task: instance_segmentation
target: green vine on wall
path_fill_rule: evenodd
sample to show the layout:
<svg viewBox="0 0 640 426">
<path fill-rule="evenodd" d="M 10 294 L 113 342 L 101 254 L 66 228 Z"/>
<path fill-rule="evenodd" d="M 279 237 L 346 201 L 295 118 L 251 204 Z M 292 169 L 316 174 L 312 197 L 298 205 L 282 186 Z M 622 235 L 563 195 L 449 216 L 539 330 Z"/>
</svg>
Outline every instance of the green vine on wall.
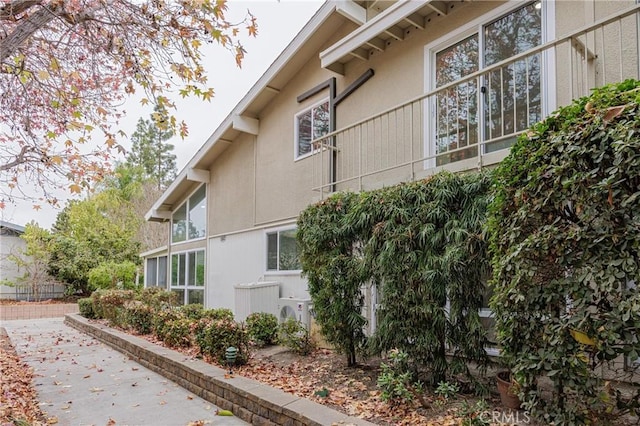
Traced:
<svg viewBox="0 0 640 426">
<path fill-rule="evenodd" d="M 301 261 L 319 323 L 327 340 L 348 355 L 349 366 L 355 363 L 355 354 L 368 349 L 375 354 L 396 349 L 406 352 L 413 363 L 416 374 L 427 372 L 426 381 L 436 384 L 455 374 L 468 371 L 467 362 L 474 361 L 483 366 L 488 360 L 484 349 L 486 334 L 479 317 L 489 265 L 482 229 L 486 216 L 487 196 L 491 180 L 487 174 L 454 175 L 449 173 L 442 173 L 425 180 L 358 194 L 339 193 L 305 210 L 298 221 L 298 238 L 301 248 Z M 366 321 L 362 314 L 364 303 L 363 287 L 376 282 L 381 297 L 376 333 L 367 340 L 363 331 Z"/>
<path fill-rule="evenodd" d="M 576 424 L 595 423 L 629 411 L 638 412 L 640 389 L 636 383 L 632 392 L 625 396 L 611 388 L 601 377 L 602 371 L 620 372 L 624 357 L 637 358 L 640 353 L 640 295 L 636 287 L 640 282 L 640 82 L 630 80 L 619 84 L 606 86 L 560 110 L 522 135 L 495 173 L 495 196 L 490 208 L 489 225 L 493 262 L 495 294 L 492 302 L 504 358 L 510 363 L 521 388 L 525 406 L 540 418 L 555 424 Z M 554 392 L 552 398 L 544 398 L 538 382 L 543 376 L 552 380 Z M 586 346 L 572 338 L 571 329 L 584 332 L 595 340 L 595 346 Z"/>
</svg>

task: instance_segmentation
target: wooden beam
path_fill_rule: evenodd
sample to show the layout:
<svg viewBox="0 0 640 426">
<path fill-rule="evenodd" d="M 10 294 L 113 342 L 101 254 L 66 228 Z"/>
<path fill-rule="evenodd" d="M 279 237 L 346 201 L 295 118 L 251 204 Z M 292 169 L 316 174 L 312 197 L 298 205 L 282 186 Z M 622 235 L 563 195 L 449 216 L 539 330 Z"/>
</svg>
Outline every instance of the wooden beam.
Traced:
<svg viewBox="0 0 640 426">
<path fill-rule="evenodd" d="M 265 86 L 264 90 L 267 92 L 269 92 L 275 94 L 279 94 L 280 92 L 280 90 L 270 86 Z"/>
<path fill-rule="evenodd" d="M 359 25 L 366 23 L 366 9 L 358 5 L 354 2 L 350 0 L 336 0 L 336 11 L 343 16 Z"/>
<path fill-rule="evenodd" d="M 404 38 L 404 34 L 401 28 L 397 27 L 396 25 L 385 30 L 384 32 L 397 40 L 403 40 Z"/>
<path fill-rule="evenodd" d="M 448 7 L 446 3 L 441 1 L 433 1 L 428 3 L 427 2 L 427 6 L 442 15 L 447 15 L 448 11 Z"/>
<path fill-rule="evenodd" d="M 187 169 L 187 174 L 186 179 L 194 182 L 209 183 L 210 179 L 210 175 L 209 170 L 191 168 Z"/>
<path fill-rule="evenodd" d="M 375 38 L 366 42 L 367 45 L 379 51 L 384 51 L 385 49 L 385 42 L 381 39 L 379 38 Z"/>
<path fill-rule="evenodd" d="M 412 25 L 422 30 L 426 29 L 425 28 L 424 21 L 424 17 L 416 13 L 414 13 L 410 15 L 404 18 L 404 19 Z"/>
<path fill-rule="evenodd" d="M 362 60 L 367 61 L 369 57 L 369 51 L 366 49 L 362 48 L 358 48 L 349 53 L 353 56 Z"/>
<path fill-rule="evenodd" d="M 233 116 L 233 129 L 246 133 L 254 135 L 258 135 L 259 129 L 259 120 L 254 118 L 248 117 L 237 114 Z"/>
<path fill-rule="evenodd" d="M 172 215 L 171 211 L 164 211 L 166 210 L 160 211 L 154 208 L 149 216 L 149 217 L 148 221 L 152 220 L 159 221 L 166 221 L 171 219 Z"/>
</svg>

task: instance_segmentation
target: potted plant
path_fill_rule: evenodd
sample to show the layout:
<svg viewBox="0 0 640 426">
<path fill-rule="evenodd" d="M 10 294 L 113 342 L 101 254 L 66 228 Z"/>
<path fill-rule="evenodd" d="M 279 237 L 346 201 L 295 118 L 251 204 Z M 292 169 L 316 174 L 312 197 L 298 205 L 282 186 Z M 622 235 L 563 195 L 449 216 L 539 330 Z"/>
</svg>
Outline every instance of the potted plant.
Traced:
<svg viewBox="0 0 640 426">
<path fill-rule="evenodd" d="M 518 385 L 513 379 L 510 370 L 501 370 L 496 375 L 496 381 L 502 405 L 511 409 L 520 409 L 520 401 L 518 395 Z"/>
</svg>

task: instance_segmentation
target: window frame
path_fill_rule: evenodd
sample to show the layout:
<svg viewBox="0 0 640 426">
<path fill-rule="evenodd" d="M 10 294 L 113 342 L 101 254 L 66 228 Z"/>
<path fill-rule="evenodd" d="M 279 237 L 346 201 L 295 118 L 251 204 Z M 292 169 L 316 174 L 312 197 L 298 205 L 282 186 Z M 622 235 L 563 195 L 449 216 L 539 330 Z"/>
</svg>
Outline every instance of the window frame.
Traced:
<svg viewBox="0 0 640 426">
<path fill-rule="evenodd" d="M 424 80 L 425 94 L 437 89 L 436 80 L 436 54 L 476 34 L 478 35 L 478 67 L 480 72 L 487 68 L 484 58 L 484 37 L 483 32 L 486 27 L 521 8 L 536 2 L 536 0 L 526 1 L 510 1 L 476 18 L 461 26 L 455 31 L 444 35 L 425 45 L 424 50 L 425 65 L 424 72 Z M 541 74 L 540 78 L 541 90 L 541 116 L 544 117 L 556 108 L 556 102 L 555 61 L 554 48 L 541 52 Z M 425 168 L 435 168 L 437 152 L 436 141 L 436 107 L 432 99 L 426 98 L 424 102 L 425 117 L 424 124 L 424 151 L 426 155 Z M 555 38 L 555 0 L 539 0 L 542 6 L 541 13 L 541 45 Z M 486 122 L 484 102 L 480 102 L 481 108 L 478 112 L 478 155 L 487 155 L 485 142 L 487 141 L 484 129 Z M 470 161 L 475 164 L 478 160 L 477 156 L 466 159 L 444 163 L 442 167 L 458 170 L 455 164 L 463 164 Z M 502 139 L 498 137 L 491 141 L 498 142 Z"/>
<path fill-rule="evenodd" d="M 267 229 L 264 233 L 264 242 L 265 254 L 264 261 L 265 275 L 299 275 L 302 271 L 301 267 L 298 269 L 280 269 L 280 233 L 293 230 L 297 232 L 297 226 L 293 225 Z M 269 236 L 274 234 L 277 234 L 277 253 L 276 257 L 277 263 L 277 269 L 269 269 Z M 297 254 L 298 258 L 298 266 L 300 263 L 299 250 Z"/>
<path fill-rule="evenodd" d="M 299 141 L 300 132 L 299 129 L 299 122 L 298 118 L 302 115 L 308 112 L 311 112 L 311 130 L 312 132 L 310 142 L 314 140 L 313 133 L 313 110 L 317 108 L 322 105 L 327 104 L 327 106 L 329 117 L 329 123 L 331 120 L 331 112 L 329 106 L 329 98 L 327 97 L 322 100 L 302 110 L 297 112 L 294 116 L 294 162 L 308 157 L 319 151 L 319 148 L 315 148 L 311 147 L 310 151 L 304 154 L 300 154 L 299 151 L 300 146 Z"/>
<path fill-rule="evenodd" d="M 208 200 L 206 184 L 203 183 L 190 193 L 182 203 L 176 209 L 172 211 L 171 220 L 171 244 L 176 244 L 201 240 L 205 239 L 207 236 L 207 200 Z M 204 223 L 203 236 L 193 238 L 190 236 L 191 212 L 192 211 L 191 202 L 194 195 L 204 187 Z M 174 217 L 177 212 L 184 208 L 185 212 L 185 224 L 184 239 L 176 241 L 174 238 L 175 237 L 175 233 L 174 229 L 175 225 Z"/>
<path fill-rule="evenodd" d="M 170 291 L 183 291 L 183 298 L 177 302 L 185 305 L 189 301 L 189 290 L 198 290 L 203 292 L 203 305 L 206 297 L 206 271 L 207 267 L 206 262 L 206 250 L 203 248 L 172 252 L 170 256 L 170 269 L 169 274 L 170 278 L 167 289 Z M 199 256 L 202 260 L 202 265 L 203 269 L 202 274 L 203 281 L 201 285 L 197 283 L 198 273 L 198 260 Z M 183 277 L 181 277 L 182 267 L 181 256 L 184 256 L 184 272 Z M 195 258 L 193 263 L 194 267 L 193 271 L 190 270 L 191 262 L 191 258 Z M 193 284 L 190 283 L 192 271 L 194 273 Z M 174 267 L 174 255 L 179 260 Z M 174 271 L 177 267 L 174 283 Z M 181 278 L 183 282 L 181 284 Z"/>
</svg>

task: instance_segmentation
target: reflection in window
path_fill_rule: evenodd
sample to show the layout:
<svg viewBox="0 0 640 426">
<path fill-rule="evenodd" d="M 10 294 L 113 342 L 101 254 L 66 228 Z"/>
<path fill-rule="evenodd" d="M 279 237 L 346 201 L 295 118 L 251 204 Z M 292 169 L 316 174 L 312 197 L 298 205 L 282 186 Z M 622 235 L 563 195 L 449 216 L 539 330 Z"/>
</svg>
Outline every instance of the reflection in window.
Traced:
<svg viewBox="0 0 640 426">
<path fill-rule="evenodd" d="M 172 242 L 175 243 L 198 238 L 204 238 L 206 234 L 206 185 L 201 185 L 187 200 L 184 204 L 173 213 L 172 220 Z"/>
<path fill-rule="evenodd" d="M 299 158 L 312 152 L 311 142 L 320 137 L 329 133 L 330 118 L 329 105 L 327 101 L 298 114 L 295 121 L 296 129 L 296 135 L 295 158 Z"/>
<path fill-rule="evenodd" d="M 296 229 L 290 229 L 271 233 L 267 233 L 267 270 L 272 271 L 291 271 L 300 270 L 298 247 L 296 239 Z"/>
</svg>

